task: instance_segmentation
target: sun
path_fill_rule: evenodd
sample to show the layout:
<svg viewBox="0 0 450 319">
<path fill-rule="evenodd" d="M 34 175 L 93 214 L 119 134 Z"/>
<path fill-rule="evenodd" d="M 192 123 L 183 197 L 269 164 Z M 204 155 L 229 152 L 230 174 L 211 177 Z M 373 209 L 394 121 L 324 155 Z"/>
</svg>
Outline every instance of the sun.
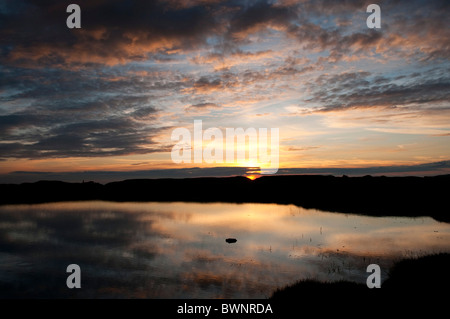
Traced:
<svg viewBox="0 0 450 319">
<path fill-rule="evenodd" d="M 245 177 L 253 181 L 254 180 L 255 180 L 260 177 L 262 176 L 258 175 L 245 175 Z"/>
</svg>

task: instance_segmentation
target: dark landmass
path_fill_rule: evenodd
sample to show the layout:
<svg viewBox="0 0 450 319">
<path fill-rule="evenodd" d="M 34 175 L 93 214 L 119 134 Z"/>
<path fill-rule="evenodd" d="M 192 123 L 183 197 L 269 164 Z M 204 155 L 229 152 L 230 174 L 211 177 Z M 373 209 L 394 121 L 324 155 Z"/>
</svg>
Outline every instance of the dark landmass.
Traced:
<svg viewBox="0 0 450 319">
<path fill-rule="evenodd" d="M 324 312 L 335 313 L 337 309 L 332 307 L 348 307 L 349 311 L 360 306 L 367 309 L 371 313 L 381 308 L 385 311 L 398 310 L 402 312 L 414 312 L 426 306 L 428 311 L 434 311 L 440 307 L 447 309 L 447 304 L 441 302 L 448 299 L 447 288 L 450 284 L 450 276 L 447 271 L 450 267 L 450 254 L 442 253 L 415 258 L 410 258 L 399 261 L 389 271 L 388 278 L 383 281 L 380 288 L 368 288 L 366 284 L 346 281 L 328 282 L 322 282 L 311 280 L 304 280 L 275 291 L 270 298 L 277 305 L 279 310 L 291 308 L 293 303 L 304 304 L 308 302 L 316 302 L 324 307 L 316 310 L 319 315 Z"/>
<path fill-rule="evenodd" d="M 84 180 L 92 180 L 104 184 L 111 182 L 134 179 L 189 178 L 243 176 L 256 169 L 252 167 L 222 167 L 201 167 L 157 169 L 117 171 L 94 170 L 84 171 L 49 172 L 41 171 L 15 171 L 4 174 L 0 174 L 0 184 L 17 183 L 32 183 L 41 180 L 57 180 L 69 182 L 78 182 Z M 328 167 L 320 168 L 279 168 L 276 175 L 327 175 L 340 176 L 344 175 L 353 176 L 362 176 L 366 175 L 379 176 L 432 176 L 448 174 L 450 170 L 450 160 L 413 165 L 378 166 L 355 168 L 356 167 L 340 168 L 339 167 L 333 168 Z"/>
<path fill-rule="evenodd" d="M 259 203 L 293 204 L 304 207 L 336 212 L 380 216 L 408 216 L 413 217 L 430 216 L 439 221 L 450 222 L 450 213 L 448 197 L 450 186 L 450 174 L 430 177 L 374 177 L 370 176 L 358 177 L 341 177 L 318 175 L 301 175 L 279 176 L 262 176 L 253 181 L 245 177 L 168 179 L 139 179 L 101 184 L 93 182 L 79 183 L 70 183 L 54 181 L 42 181 L 34 183 L 12 184 L 0 184 L 0 204 L 32 203 L 81 200 L 138 201 L 165 201 Z"/>
</svg>

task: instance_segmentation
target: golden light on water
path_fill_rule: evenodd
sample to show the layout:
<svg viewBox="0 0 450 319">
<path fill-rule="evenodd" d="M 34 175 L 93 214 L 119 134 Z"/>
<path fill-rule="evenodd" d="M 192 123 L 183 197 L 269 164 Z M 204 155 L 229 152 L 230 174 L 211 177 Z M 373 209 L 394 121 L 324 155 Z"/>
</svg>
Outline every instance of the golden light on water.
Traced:
<svg viewBox="0 0 450 319">
<path fill-rule="evenodd" d="M 45 260 L 33 252 L 16 251 L 11 262 L 18 261 L 13 269 L 8 263 L 0 263 L 0 273 L 14 269 L 20 269 L 11 274 L 17 278 L 21 277 L 20 264 L 24 258 L 32 263 L 47 262 L 49 270 L 60 257 L 61 249 L 69 250 L 73 245 L 77 245 L 76 259 L 85 261 L 85 274 L 95 275 L 102 284 L 99 291 L 92 288 L 82 291 L 88 296 L 119 297 L 175 298 L 211 297 L 218 298 L 263 298 L 279 287 L 307 277 L 322 281 L 349 280 L 365 284 L 367 277 L 366 266 L 374 261 L 383 269 L 388 270 L 394 261 L 404 257 L 449 251 L 450 229 L 447 223 L 439 223 L 429 217 L 414 218 L 400 217 L 376 217 L 334 213 L 288 205 L 249 203 L 245 204 L 227 203 L 141 202 L 123 202 L 85 201 L 26 205 L 5 205 L 0 213 L 4 221 L 0 225 L 10 244 L 32 245 L 39 251 L 47 251 Z M 123 279 L 133 284 L 136 278 L 143 278 L 137 285 L 123 286 Z M 95 256 L 92 255 L 92 240 L 99 243 Z M 237 243 L 229 244 L 224 240 L 229 237 L 236 238 Z M 71 223 L 60 223 L 62 215 Z M 128 271 L 125 278 L 122 270 L 125 265 Z M 71 231 L 75 225 L 80 225 L 75 231 Z"/>
</svg>

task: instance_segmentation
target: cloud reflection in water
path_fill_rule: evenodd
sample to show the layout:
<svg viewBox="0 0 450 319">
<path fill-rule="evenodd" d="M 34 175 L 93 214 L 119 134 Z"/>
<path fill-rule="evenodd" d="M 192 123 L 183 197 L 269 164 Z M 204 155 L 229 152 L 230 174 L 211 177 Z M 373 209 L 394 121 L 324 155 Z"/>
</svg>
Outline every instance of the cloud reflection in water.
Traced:
<svg viewBox="0 0 450 319">
<path fill-rule="evenodd" d="M 450 250 L 450 224 L 436 222 L 432 218 L 376 217 L 330 213 L 288 205 L 266 204 L 194 203 L 118 203 L 99 201 L 0 206 L 0 297 L 125 298 L 262 298 L 270 296 L 275 289 L 305 278 L 324 280 L 346 279 L 365 282 L 367 264 L 377 262 L 386 273 L 392 262 L 404 257 Z M 82 289 L 70 290 L 65 286 L 67 264 L 79 263 L 82 273 Z M 237 243 L 228 244 L 224 241 L 229 237 L 238 238 Z"/>
</svg>

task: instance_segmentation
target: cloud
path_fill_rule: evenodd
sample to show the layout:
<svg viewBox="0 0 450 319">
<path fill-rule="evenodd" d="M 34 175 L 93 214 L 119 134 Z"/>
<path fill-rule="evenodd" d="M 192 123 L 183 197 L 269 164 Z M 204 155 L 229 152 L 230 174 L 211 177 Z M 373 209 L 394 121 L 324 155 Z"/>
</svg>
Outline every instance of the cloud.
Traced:
<svg viewBox="0 0 450 319">
<path fill-rule="evenodd" d="M 202 77 L 194 83 L 193 88 L 196 93 L 209 93 L 211 92 L 220 90 L 224 85 L 224 84 L 221 79 L 215 78 L 217 79 L 211 79 L 211 80 L 206 77 Z"/>
<path fill-rule="evenodd" d="M 7 2 L 2 9 L 2 27 L 0 34 L 4 42 L 1 48 L 0 61 L 29 67 L 91 65 L 101 64 L 111 66 L 132 61 L 159 60 L 174 60 L 169 56 L 206 48 L 215 48 L 209 59 L 230 55 L 243 57 L 240 45 L 253 43 L 252 35 L 259 34 L 263 35 L 277 33 L 284 37 L 296 39 L 305 49 L 315 51 L 329 50 L 329 61 L 337 61 L 348 55 L 354 55 L 375 50 L 380 53 L 396 52 L 401 55 L 421 54 L 423 61 L 449 57 L 449 51 L 446 41 L 450 32 L 446 26 L 446 1 L 427 2 L 426 10 L 422 1 L 397 2 L 379 1 L 383 11 L 383 31 L 355 29 L 360 25 L 364 25 L 366 15 L 366 1 L 341 1 L 338 6 L 334 1 L 259 1 L 240 3 L 229 1 L 139 1 L 131 3 L 124 0 L 105 1 L 93 0 L 82 4 L 82 29 L 69 30 L 65 25 L 67 1 L 24 1 Z M 341 21 L 335 26 L 318 23 L 325 18 L 346 21 L 343 28 Z M 351 17 L 361 17 L 361 22 L 356 26 L 348 26 Z M 404 4 L 409 7 L 411 14 L 404 14 Z"/>
<path fill-rule="evenodd" d="M 314 82 L 310 83 L 310 87 L 313 92 L 311 100 L 322 105 L 318 112 L 337 111 L 352 108 L 364 108 L 376 106 L 389 107 L 394 107 L 395 105 L 424 104 L 447 102 L 450 98 L 450 78 L 446 76 L 433 79 L 425 76 L 418 77 L 411 81 L 399 84 L 389 78 L 381 76 L 374 77 L 370 72 L 346 72 L 338 74 L 328 75 L 322 75 L 316 78 Z"/>
<path fill-rule="evenodd" d="M 322 174 L 341 175 L 343 174 L 351 176 L 355 176 L 372 175 L 377 176 L 381 175 L 402 176 L 423 176 L 432 175 L 447 174 L 450 170 L 450 161 L 443 161 L 441 162 L 436 162 L 413 165 L 388 165 L 384 166 L 362 167 L 334 168 L 291 168 L 281 169 L 276 174 Z"/>
<path fill-rule="evenodd" d="M 88 171 L 58 172 L 18 171 L 7 174 L 0 174 L 0 183 L 32 182 L 42 180 L 57 180 L 69 182 L 79 182 L 83 180 L 90 180 L 102 183 L 106 183 L 116 181 L 130 179 L 153 178 L 181 178 L 204 177 L 218 177 L 241 176 L 247 173 L 248 169 L 245 167 L 222 167 L 204 168 L 192 167 L 190 168 L 160 169 L 148 170 L 113 171 L 98 171 L 92 170 Z"/>
<path fill-rule="evenodd" d="M 148 107 L 140 107 L 138 108 L 130 114 L 133 117 L 137 120 L 151 120 L 155 119 L 155 115 L 158 111 L 157 109 L 151 106 L 146 106 Z"/>
<path fill-rule="evenodd" d="M 147 59 L 148 54 L 178 49 L 191 49 L 204 44 L 208 33 L 217 28 L 214 17 L 206 7 L 199 5 L 186 7 L 174 6 L 170 3 L 140 1 L 131 3 L 122 0 L 108 1 L 94 0 L 82 4 L 82 28 L 70 30 L 65 25 L 67 2 L 20 1 L 8 3 L 8 14 L 3 15 L 1 35 L 7 45 L 2 51 L 3 60 L 29 66 L 37 62 L 40 66 L 49 65 L 60 65 L 78 63 L 84 64 L 91 63 L 111 65 L 133 61 L 141 61 Z"/>
<path fill-rule="evenodd" d="M 12 114 L 8 115 L 0 116 L 0 133 L 4 136 L 10 133 L 15 130 L 23 129 L 32 125 L 38 120 L 38 116 L 34 115 L 22 114 Z"/>
<path fill-rule="evenodd" d="M 111 81 L 120 70 L 115 69 L 98 71 L 81 70 L 76 72 L 64 69 L 26 69 L 10 66 L 3 66 L 5 73 L 1 80 L 6 94 L 2 98 L 2 105 L 9 103 L 10 107 L 1 108 L 0 119 L 0 132 L 2 136 L 0 143 L 0 158 L 24 158 L 87 157 L 150 153 L 162 150 L 167 150 L 165 146 L 155 144 L 154 137 L 168 126 L 157 122 L 162 112 L 155 105 L 160 97 L 164 97 L 163 93 L 182 88 L 184 84 L 176 78 L 168 83 L 161 82 L 161 79 L 174 79 L 169 72 L 146 72 L 145 76 L 150 78 L 142 82 L 142 74 L 133 74 L 115 81 Z M 156 99 L 153 92 L 158 92 Z"/>
<path fill-rule="evenodd" d="M 450 132 L 447 133 L 435 134 L 432 136 L 439 136 L 437 137 L 446 136 L 450 136 Z"/>
<path fill-rule="evenodd" d="M 186 108 L 186 111 L 189 112 L 203 112 L 206 110 L 211 109 L 220 108 L 220 106 L 214 103 L 199 103 L 197 104 L 191 105 Z"/>
<path fill-rule="evenodd" d="M 291 146 L 286 149 L 289 151 L 306 151 L 316 149 L 321 147 L 319 146 L 311 146 L 299 147 Z"/>
<path fill-rule="evenodd" d="M 214 69 L 218 71 L 224 70 L 228 71 L 231 68 L 237 66 L 241 67 L 244 65 L 255 63 L 264 63 L 265 60 L 269 60 L 278 54 L 272 50 L 265 50 L 252 52 L 250 51 L 244 51 L 236 47 L 229 49 L 225 49 L 222 47 L 218 48 L 216 47 L 213 52 L 209 52 L 205 54 L 199 54 L 191 59 L 192 63 L 199 65 L 209 64 L 213 65 Z"/>
<path fill-rule="evenodd" d="M 307 50 L 319 52 L 329 51 L 328 56 L 321 58 L 327 61 L 333 63 L 343 60 L 368 58 L 377 54 L 386 59 L 418 59 L 422 61 L 429 61 L 443 58 L 447 59 L 450 55 L 446 39 L 450 36 L 450 31 L 445 26 L 446 16 L 443 10 L 448 9 L 448 4 L 443 1 L 424 2 L 420 1 L 411 1 L 407 3 L 400 1 L 393 2 L 383 1 L 378 2 L 382 9 L 382 28 L 378 30 L 372 30 L 365 28 L 366 10 L 367 3 L 363 1 L 347 1 L 343 2 L 323 1 L 306 1 L 298 5 L 299 17 L 294 24 L 290 24 L 286 31 L 287 35 L 295 39 Z M 327 16 L 347 20 L 344 27 L 339 23 L 335 26 L 316 23 Z M 405 6 L 407 6 L 410 14 L 405 14 Z"/>
<path fill-rule="evenodd" d="M 18 142 L 7 142 L 4 138 L 0 145 L 0 154 L 7 157 L 25 158 L 80 157 L 111 156 L 117 155 L 150 153 L 160 151 L 167 151 L 167 149 L 156 144 L 152 139 L 162 128 L 157 129 L 148 125 L 143 125 L 132 118 L 116 118 L 110 117 L 105 119 L 69 122 L 62 124 L 55 123 L 49 128 L 43 128 L 48 121 L 20 121 L 13 129 L 18 130 L 24 130 L 23 123 L 35 130 L 20 135 L 11 133 L 8 139 L 16 140 L 20 137 L 24 141 Z M 144 112 L 141 109 L 132 114 Z M 13 130 L 12 123 L 7 130 Z M 145 110 L 144 114 L 148 114 L 149 110 Z M 150 114 L 155 113 L 152 108 Z"/>
<path fill-rule="evenodd" d="M 448 124 L 450 120 L 450 108 L 440 108 L 424 110 L 420 107 L 412 107 L 374 107 L 366 108 L 362 113 L 360 109 L 351 109 L 339 110 L 338 112 L 328 111 L 324 113 L 323 123 L 327 126 L 333 128 L 340 128 L 347 129 L 362 128 L 365 130 L 397 134 L 414 134 L 434 136 L 445 136 L 448 132 Z"/>
<path fill-rule="evenodd" d="M 272 113 L 268 112 L 264 112 L 266 113 L 260 113 L 253 115 L 256 117 L 263 117 L 272 115 Z"/>
<path fill-rule="evenodd" d="M 236 41 L 241 41 L 247 38 L 249 34 L 264 31 L 268 28 L 277 29 L 286 29 L 289 25 L 290 21 L 294 21 L 297 17 L 296 12 L 293 7 L 277 6 L 265 1 L 257 1 L 254 5 L 246 6 L 242 6 L 238 12 L 230 19 L 230 25 L 227 36 Z"/>
</svg>

